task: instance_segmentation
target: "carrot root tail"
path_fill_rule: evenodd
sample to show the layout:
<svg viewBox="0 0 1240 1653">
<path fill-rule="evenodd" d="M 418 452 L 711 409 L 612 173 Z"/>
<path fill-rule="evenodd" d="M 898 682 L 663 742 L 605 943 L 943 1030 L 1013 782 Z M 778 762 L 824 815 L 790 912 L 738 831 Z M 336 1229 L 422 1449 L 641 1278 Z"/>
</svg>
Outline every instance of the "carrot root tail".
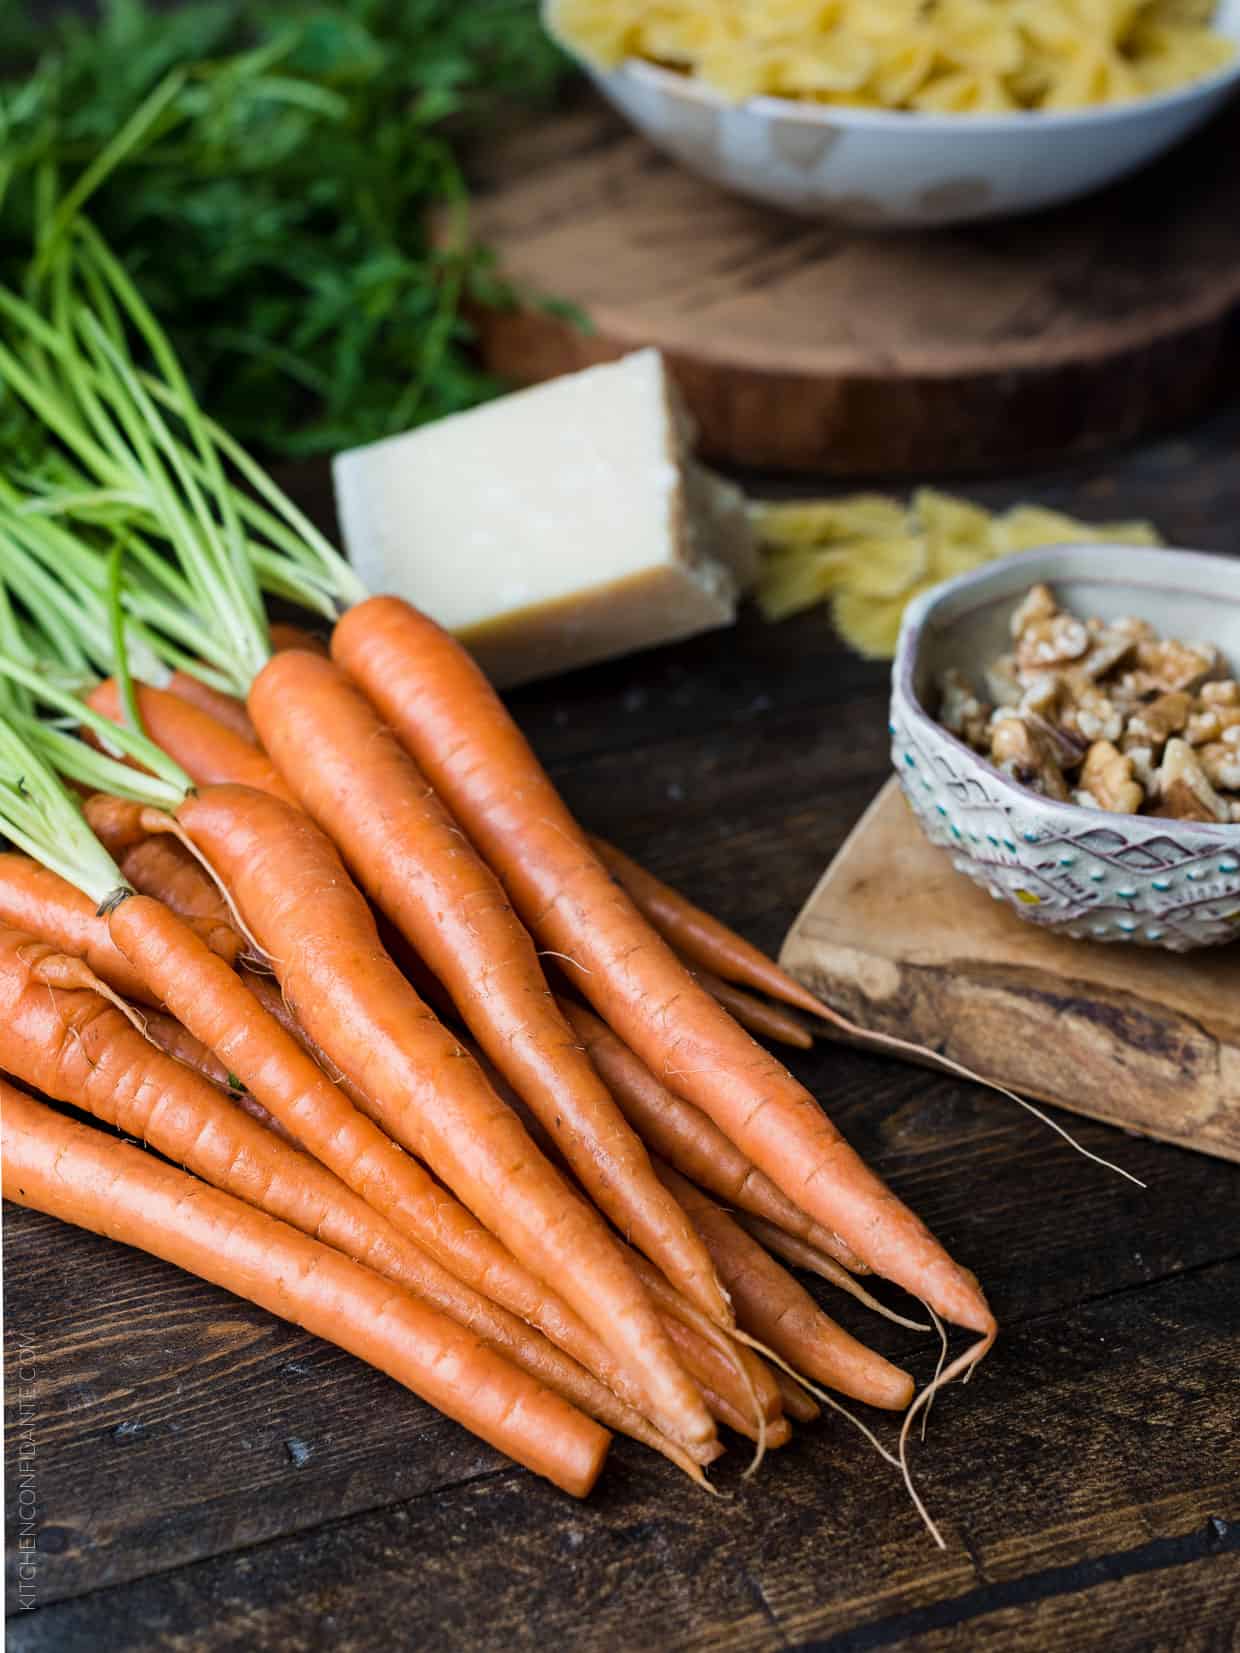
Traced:
<svg viewBox="0 0 1240 1653">
<path fill-rule="evenodd" d="M 937 1392 L 959 1376 L 966 1380 L 994 1344 L 998 1329 L 993 1327 L 945 1368 L 941 1368 L 911 1404 L 903 1420 L 898 1443 L 898 1462 L 908 1494 L 928 1531 L 938 1547 L 945 1550 L 947 1546 L 940 1530 L 931 1516 L 913 1480 L 908 1459 L 908 1442 L 911 1429 L 918 1413 L 928 1408 Z"/>
</svg>

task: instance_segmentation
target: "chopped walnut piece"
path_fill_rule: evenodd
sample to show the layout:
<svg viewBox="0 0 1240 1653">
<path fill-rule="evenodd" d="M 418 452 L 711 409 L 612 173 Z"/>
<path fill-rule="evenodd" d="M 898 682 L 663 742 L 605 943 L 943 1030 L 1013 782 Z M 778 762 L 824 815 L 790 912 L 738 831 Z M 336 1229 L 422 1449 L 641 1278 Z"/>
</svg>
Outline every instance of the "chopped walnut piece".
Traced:
<svg viewBox="0 0 1240 1653">
<path fill-rule="evenodd" d="M 1125 749 L 1125 754 L 1129 760 L 1134 776 L 1146 792 L 1147 798 L 1153 791 L 1156 784 L 1156 768 L 1153 751 L 1150 747 L 1134 746 Z"/>
<path fill-rule="evenodd" d="M 1240 790 L 1240 744 L 1213 742 L 1196 749 L 1195 755 L 1211 785 L 1218 790 L 1231 791 Z"/>
<path fill-rule="evenodd" d="M 1174 818 L 1207 821 L 1226 821 L 1229 817 L 1228 805 L 1217 794 L 1198 760 L 1198 754 L 1183 739 L 1173 738 L 1168 741 L 1157 777 L 1159 805 L 1155 813 Z"/>
<path fill-rule="evenodd" d="M 1200 690 L 1200 697 L 1208 706 L 1217 707 L 1240 708 L 1240 683 L 1233 679 L 1224 679 L 1204 683 Z"/>
<path fill-rule="evenodd" d="M 958 670 L 950 669 L 941 676 L 941 691 L 940 720 L 947 729 L 980 750 L 985 751 L 991 708 L 978 699 L 967 679 Z"/>
<path fill-rule="evenodd" d="M 1124 672 L 1113 684 L 1110 689 L 1113 698 L 1127 710 L 1132 711 L 1142 703 L 1155 697 L 1163 691 L 1164 686 L 1152 673 L 1142 670 L 1135 669 Z"/>
<path fill-rule="evenodd" d="M 1089 646 L 1089 635 L 1083 623 L 1075 617 L 1067 614 L 1060 614 L 1051 618 L 1036 620 L 1026 626 L 1020 636 L 1017 648 L 1018 667 L 1022 673 L 1040 673 L 1050 667 L 1078 660 L 1085 654 Z"/>
<path fill-rule="evenodd" d="M 1185 727 L 1185 737 L 1193 747 L 1197 747 L 1221 739 L 1223 732 L 1217 710 L 1208 706 L 1202 710 L 1191 714 Z"/>
<path fill-rule="evenodd" d="M 1054 672 L 1044 672 L 1031 677 L 1026 681 L 1019 708 L 1022 714 L 1034 714 L 1052 721 L 1058 715 L 1062 691 L 1061 680 Z"/>
<path fill-rule="evenodd" d="M 1005 653 L 985 668 L 986 690 L 992 702 L 999 707 L 1018 705 L 1022 697 L 1022 687 L 1017 671 L 1015 654 Z"/>
<path fill-rule="evenodd" d="M 1130 637 L 1134 642 L 1143 640 L 1154 639 L 1156 634 L 1154 627 L 1148 622 L 1135 616 L 1126 616 L 1113 621 L 1110 629 Z"/>
<path fill-rule="evenodd" d="M 1083 682 L 1065 674 L 1066 701 L 1061 716 L 1064 727 L 1083 741 L 1086 746 L 1096 740 L 1119 741 L 1124 728 L 1124 713 L 1106 693 L 1092 682 Z"/>
<path fill-rule="evenodd" d="M 1183 691 L 1172 691 L 1163 694 L 1136 712 L 1129 718 L 1124 736 L 1126 742 L 1136 745 L 1150 746 L 1159 751 L 1171 735 L 1181 733 L 1185 728 L 1189 718 L 1192 702 L 1190 695 Z"/>
<path fill-rule="evenodd" d="M 1058 612 L 1058 605 L 1049 587 L 1042 582 L 1031 587 L 1029 591 L 1013 613 L 1010 620 L 1010 630 L 1013 640 L 1019 640 L 1027 628 L 1033 623 L 1052 619 Z"/>
<path fill-rule="evenodd" d="M 1034 676 L 1029 679 L 1019 707 L 1020 716 L 1043 737 L 1047 748 L 1061 768 L 1074 768 L 1080 763 L 1088 744 L 1066 721 L 1062 704 L 1066 686 L 1061 677 L 1051 671 Z"/>
<path fill-rule="evenodd" d="M 1131 757 L 1108 741 L 1099 740 L 1093 744 L 1086 755 L 1080 774 L 1080 794 L 1094 806 L 1117 813 L 1132 814 L 1138 813 L 1144 800 L 1144 790 L 1135 777 Z"/>
<path fill-rule="evenodd" d="M 1132 658 L 1138 641 L 1132 634 L 1114 626 L 1106 627 L 1093 631 L 1091 621 L 1091 635 L 1089 649 L 1073 669 L 1094 681 L 1106 676 Z"/>
<path fill-rule="evenodd" d="M 1068 800 L 1069 792 L 1061 767 L 1053 755 L 1046 737 L 1021 716 L 1008 712 L 992 720 L 990 760 L 1002 771 L 1021 783 L 1046 796 L 1062 801 Z"/>
<path fill-rule="evenodd" d="M 1144 640 L 1137 645 L 1136 656 L 1138 668 L 1149 676 L 1163 690 L 1195 690 L 1220 668 L 1219 650 L 1208 644 L 1192 644 L 1172 639 L 1157 641 Z"/>
</svg>

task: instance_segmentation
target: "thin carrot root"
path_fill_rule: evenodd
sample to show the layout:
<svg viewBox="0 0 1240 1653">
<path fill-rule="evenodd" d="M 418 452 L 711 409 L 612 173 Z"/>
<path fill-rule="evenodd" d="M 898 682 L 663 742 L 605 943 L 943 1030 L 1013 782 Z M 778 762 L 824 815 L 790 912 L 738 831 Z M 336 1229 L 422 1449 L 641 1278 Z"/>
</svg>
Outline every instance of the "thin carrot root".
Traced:
<svg viewBox="0 0 1240 1653">
<path fill-rule="evenodd" d="M 993 1328 L 943 1370 L 923 1389 L 910 1406 L 903 1421 L 898 1442 L 898 1464 L 907 1490 L 918 1513 L 930 1534 L 940 1549 L 946 1549 L 946 1543 L 915 1486 L 908 1463 L 908 1440 L 911 1428 L 918 1413 L 929 1405 L 937 1392 L 963 1373 L 965 1381 L 993 1346 L 997 1333 Z"/>
<path fill-rule="evenodd" d="M 793 1235 L 789 1235 L 765 1220 L 740 1211 L 732 1211 L 733 1219 L 767 1249 L 793 1266 L 815 1274 L 840 1288 L 877 1314 L 907 1329 L 922 1333 L 930 1332 L 932 1326 L 900 1315 L 872 1295 L 841 1265 Z"/>
<path fill-rule="evenodd" d="M 947 1332 L 941 1320 L 927 1303 L 926 1308 L 940 1339 L 940 1351 L 934 1374 L 936 1380 L 940 1377 L 948 1356 L 949 1345 Z M 926 1404 L 922 1412 L 921 1427 L 921 1439 L 924 1444 L 932 1402 L 932 1398 Z M 966 1382 L 969 1373 L 966 1373 Z"/>
<path fill-rule="evenodd" d="M 737 1339 L 772 1363 L 797 1384 L 804 1388 L 814 1399 L 845 1417 L 864 1437 L 884 1460 L 897 1469 L 901 1467 L 899 1458 L 887 1450 L 866 1424 L 829 1392 L 812 1382 L 766 1345 L 738 1330 L 734 1335 Z"/>
<path fill-rule="evenodd" d="M 1143 1190 L 1147 1187 L 1146 1183 L 1122 1167 L 1084 1147 L 1069 1131 L 1033 1103 L 996 1081 L 983 1076 L 930 1047 L 901 1039 L 897 1036 L 863 1028 L 821 1002 L 818 1010 L 822 1018 L 842 1031 L 853 1041 L 865 1047 L 897 1053 L 979 1085 L 1008 1099 L 1040 1120 L 1083 1157 L 1116 1174 Z"/>
</svg>

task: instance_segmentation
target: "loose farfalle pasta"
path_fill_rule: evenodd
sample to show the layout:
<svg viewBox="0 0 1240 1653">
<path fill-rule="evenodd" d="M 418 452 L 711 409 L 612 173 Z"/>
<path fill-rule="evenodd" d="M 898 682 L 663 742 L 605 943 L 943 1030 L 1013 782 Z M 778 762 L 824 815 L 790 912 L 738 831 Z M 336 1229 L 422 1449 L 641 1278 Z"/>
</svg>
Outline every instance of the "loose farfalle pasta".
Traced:
<svg viewBox="0 0 1240 1653">
<path fill-rule="evenodd" d="M 858 494 L 827 501 L 753 505 L 752 514 L 764 560 L 756 596 L 766 619 L 777 620 L 829 600 L 837 629 L 858 652 L 870 658 L 892 658 L 906 603 L 931 586 L 1002 556 L 1048 544 L 1097 541 L 1148 545 L 1160 543 L 1156 530 L 1144 521 L 1092 525 L 1038 505 L 1018 505 L 997 516 L 970 502 L 926 487 L 917 491 L 908 505 L 878 494 Z"/>
<path fill-rule="evenodd" d="M 547 24 L 569 47 L 603 69 L 630 57 L 646 59 L 699 79 L 730 100 L 766 95 L 824 103 L 945 114 L 1074 109 L 1159 95 L 1215 72 L 1232 60 L 1235 44 L 1211 30 L 1214 0 L 546 0 Z"/>
</svg>

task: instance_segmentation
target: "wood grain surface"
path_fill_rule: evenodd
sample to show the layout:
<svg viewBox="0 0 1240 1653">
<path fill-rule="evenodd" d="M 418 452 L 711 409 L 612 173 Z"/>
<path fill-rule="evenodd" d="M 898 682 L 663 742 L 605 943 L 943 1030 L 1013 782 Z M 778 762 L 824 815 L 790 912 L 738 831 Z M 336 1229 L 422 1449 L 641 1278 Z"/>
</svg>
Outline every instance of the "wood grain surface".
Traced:
<svg viewBox="0 0 1240 1653">
<path fill-rule="evenodd" d="M 878 234 L 799 220 L 724 193 L 674 165 L 596 101 L 581 101 L 558 120 L 507 136 L 478 157 L 477 231 L 497 252 L 502 269 L 527 293 L 572 301 L 591 323 L 590 331 L 534 303 L 477 317 L 484 354 L 494 369 L 521 382 L 537 381 L 653 343 L 667 352 L 701 430 L 704 453 L 725 463 L 845 475 L 1008 469 L 1133 439 L 1198 413 L 1224 385 L 1238 383 L 1235 320 L 1240 313 L 1240 217 L 1235 204 L 1234 165 L 1240 110 L 1137 179 L 1070 207 L 1018 221 L 935 232 Z"/>
<path fill-rule="evenodd" d="M 537 1482 L 359 1363 L 215 1289 L 114 1245 L 6 1207 L 4 1235 L 11 1653 L 344 1653 L 570 1647 L 577 1653 L 826 1649 L 1052 1650 L 1232 1649 L 1240 1599 L 1240 1445 L 1235 1427 L 1240 1288 L 1234 1166 L 1078 1120 L 1080 1140 L 1147 1181 L 1143 1192 L 1075 1156 L 1045 1127 L 982 1088 L 825 1042 L 791 1061 L 861 1151 L 984 1281 L 1004 1332 L 976 1380 L 941 1397 L 914 1461 L 920 1486 L 949 1538 L 946 1553 L 931 1546 L 894 1477 L 840 1421 L 806 1428 L 748 1484 L 732 1451 L 716 1476 L 726 1500 L 707 1499 L 650 1456 L 621 1442 L 592 1500 L 579 1506 Z M 770 627 L 748 612 L 737 629 L 525 688 L 510 703 L 581 817 L 771 951 L 800 906 L 888 773 L 885 671 L 843 650 L 821 612 Z M 1090 515 L 1153 514 L 1171 540 L 1240 551 L 1240 408 L 1194 433 L 1109 464 L 976 490 L 991 505 L 1029 495 Z M 17 1452 L 32 1441 L 37 1508 L 33 1611 L 19 1609 L 14 1578 Z M 935 1362 L 929 1342 L 879 1320 L 820 1289 L 838 1319 L 925 1379 Z M 301 478 L 307 500 L 326 497 L 323 477 Z"/>
<path fill-rule="evenodd" d="M 893 777 L 886 784 L 829 867 L 790 930 L 780 956 L 785 967 L 864 1028 L 920 1043 L 1011 1089 L 1161 1139 L 1240 1161 L 1240 946 L 1175 955 L 1152 949 L 1075 942 L 1023 921 L 953 869 L 950 856 L 925 840 Z"/>
</svg>

